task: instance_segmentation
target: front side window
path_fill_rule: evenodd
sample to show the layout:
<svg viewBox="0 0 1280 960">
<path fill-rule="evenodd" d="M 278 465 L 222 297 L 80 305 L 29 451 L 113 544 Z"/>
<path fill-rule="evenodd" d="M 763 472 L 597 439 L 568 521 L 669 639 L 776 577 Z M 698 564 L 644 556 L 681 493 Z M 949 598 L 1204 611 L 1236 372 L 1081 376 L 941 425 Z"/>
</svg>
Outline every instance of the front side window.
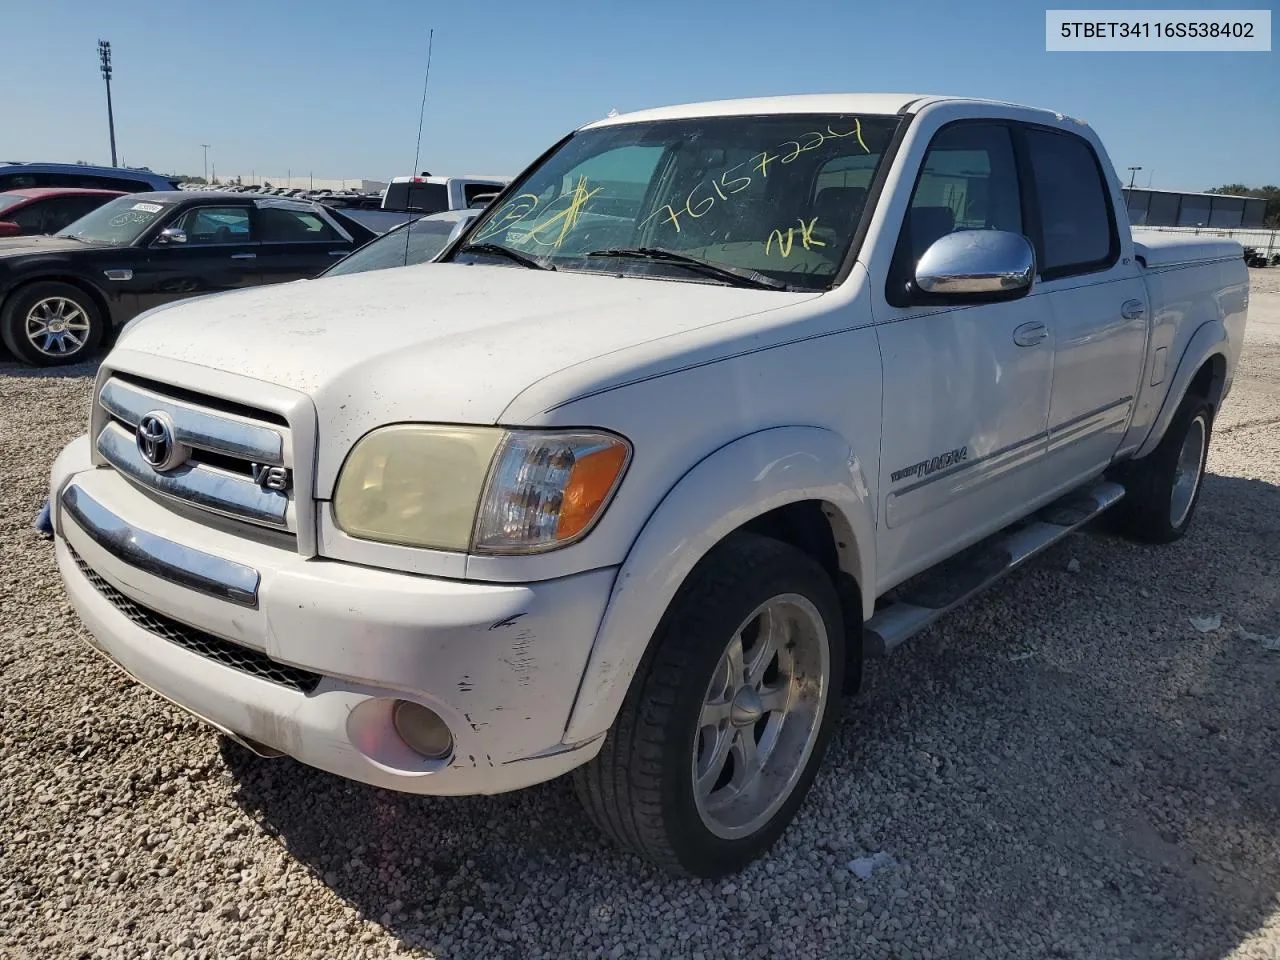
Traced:
<svg viewBox="0 0 1280 960">
<path fill-rule="evenodd" d="M 987 229 L 1023 233 L 1023 222 L 1012 139 L 1006 125 L 990 123 L 958 123 L 944 128 L 935 136 L 926 153 L 904 222 L 898 255 L 908 258 L 912 269 L 929 246 L 943 236 L 956 230 Z"/>
<path fill-rule="evenodd" d="M 1106 267 L 1118 257 L 1119 244 L 1114 225 L 1110 194 L 1093 150 L 1088 142 L 1074 135 L 1037 128 L 1026 128 L 1025 133 L 1035 192 L 1040 213 L 1043 249 L 1039 253 L 1041 274 L 1050 277 L 1087 272 Z"/>
<path fill-rule="evenodd" d="M 219 207 L 210 206 L 193 208 L 182 215 L 169 226 L 183 231 L 186 235 L 188 245 L 212 245 L 246 243 L 251 242 L 250 211 L 248 207 Z"/>
<path fill-rule="evenodd" d="M 870 183 L 898 123 L 898 118 L 826 114 L 698 118 L 609 125 L 577 132 L 509 192 L 507 200 L 486 210 L 466 239 L 469 245 L 493 244 L 558 269 L 627 274 L 716 283 L 712 272 L 699 273 L 673 261 L 690 259 L 793 289 L 823 290 L 831 287 L 852 243 Z"/>
<path fill-rule="evenodd" d="M 145 199 L 131 195 L 114 199 L 82 217 L 59 232 L 58 236 L 69 237 L 89 242 L 108 244 L 114 246 L 125 246 L 134 243 L 156 222 L 169 214 L 173 207 L 172 203 Z"/>
</svg>

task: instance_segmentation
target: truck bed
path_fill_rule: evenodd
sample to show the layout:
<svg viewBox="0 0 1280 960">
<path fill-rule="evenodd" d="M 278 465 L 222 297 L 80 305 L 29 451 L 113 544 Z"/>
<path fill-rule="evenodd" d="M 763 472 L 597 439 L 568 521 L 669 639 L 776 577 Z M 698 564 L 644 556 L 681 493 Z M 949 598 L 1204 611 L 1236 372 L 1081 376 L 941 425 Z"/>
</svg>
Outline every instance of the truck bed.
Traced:
<svg viewBox="0 0 1280 960">
<path fill-rule="evenodd" d="M 1194 262 L 1242 258 L 1243 247 L 1236 241 L 1212 236 L 1172 234 L 1155 230 L 1145 230 L 1136 227 L 1133 231 L 1135 255 L 1149 270 Z"/>
</svg>

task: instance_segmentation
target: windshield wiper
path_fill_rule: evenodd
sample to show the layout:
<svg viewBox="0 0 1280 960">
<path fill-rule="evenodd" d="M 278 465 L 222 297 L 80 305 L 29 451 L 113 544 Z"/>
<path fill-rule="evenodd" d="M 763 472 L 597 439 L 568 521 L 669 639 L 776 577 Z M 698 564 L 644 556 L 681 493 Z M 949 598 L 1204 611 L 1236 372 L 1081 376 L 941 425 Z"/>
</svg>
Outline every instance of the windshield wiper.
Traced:
<svg viewBox="0 0 1280 960">
<path fill-rule="evenodd" d="M 482 242 L 467 244 L 460 248 L 458 253 L 465 253 L 472 252 L 502 256 L 514 262 L 531 269 L 546 270 L 554 271 L 556 269 L 553 265 L 494 243 Z"/>
<path fill-rule="evenodd" d="M 789 285 L 752 270 L 721 265 L 674 251 L 651 247 L 612 248 L 586 253 L 586 257 L 612 257 L 662 262 L 685 267 L 722 280 L 734 286 L 789 291 Z"/>
</svg>

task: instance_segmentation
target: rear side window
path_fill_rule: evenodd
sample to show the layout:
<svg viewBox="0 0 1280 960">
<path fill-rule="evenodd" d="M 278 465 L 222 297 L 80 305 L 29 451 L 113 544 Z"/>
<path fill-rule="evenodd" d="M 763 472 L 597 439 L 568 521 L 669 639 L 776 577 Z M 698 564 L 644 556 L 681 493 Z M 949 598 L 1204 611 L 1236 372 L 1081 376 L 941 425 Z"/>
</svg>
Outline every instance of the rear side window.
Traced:
<svg viewBox="0 0 1280 960">
<path fill-rule="evenodd" d="M 109 195 L 88 195 L 51 198 L 44 202 L 44 220 L 42 229 L 44 233 L 56 233 L 111 199 Z"/>
<path fill-rule="evenodd" d="M 1034 191 L 1040 214 L 1042 240 L 1039 252 L 1040 272 L 1044 278 L 1058 277 L 1104 269 L 1116 261 L 1119 248 L 1110 196 L 1094 151 L 1088 142 L 1074 135 L 1035 128 L 1026 128 L 1025 133 Z"/>
<path fill-rule="evenodd" d="M 37 201 L 23 207 L 6 217 L 10 222 L 17 223 L 23 234 L 36 234 L 48 232 L 44 227 L 48 202 Z"/>
<path fill-rule="evenodd" d="M 328 223 L 316 214 L 308 211 L 298 211 L 276 207 L 265 207 L 259 210 L 259 219 L 260 239 L 265 242 L 291 242 L 330 241 L 340 239 Z"/>
</svg>

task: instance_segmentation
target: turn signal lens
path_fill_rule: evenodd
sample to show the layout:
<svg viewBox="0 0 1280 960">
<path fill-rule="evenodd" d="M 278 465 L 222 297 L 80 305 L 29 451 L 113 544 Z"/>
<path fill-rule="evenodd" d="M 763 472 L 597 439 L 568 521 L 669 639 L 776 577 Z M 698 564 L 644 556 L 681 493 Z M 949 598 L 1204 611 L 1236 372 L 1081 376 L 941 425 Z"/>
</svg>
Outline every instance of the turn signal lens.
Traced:
<svg viewBox="0 0 1280 960">
<path fill-rule="evenodd" d="M 566 545 L 585 535 L 602 513 L 621 480 L 632 451 L 626 441 L 614 435 L 593 432 L 549 433 L 538 431 L 521 431 L 508 434 L 498 451 L 481 504 L 474 539 L 476 553 L 535 553 Z"/>
</svg>

